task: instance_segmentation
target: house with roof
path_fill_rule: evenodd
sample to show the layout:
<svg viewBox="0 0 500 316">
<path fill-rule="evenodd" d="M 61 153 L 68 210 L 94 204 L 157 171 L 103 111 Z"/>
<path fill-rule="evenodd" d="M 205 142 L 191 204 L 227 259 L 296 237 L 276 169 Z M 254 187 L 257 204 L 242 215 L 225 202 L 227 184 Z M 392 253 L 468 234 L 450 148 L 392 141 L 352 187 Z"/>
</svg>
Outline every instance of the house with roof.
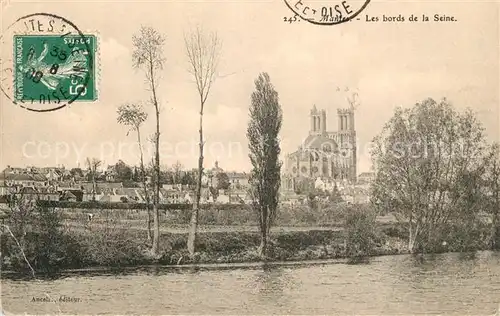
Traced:
<svg viewBox="0 0 500 316">
<path fill-rule="evenodd" d="M 43 173 L 47 179 L 49 181 L 53 182 L 62 180 L 62 173 L 58 170 L 55 168 L 49 168 L 46 173 Z"/>
<path fill-rule="evenodd" d="M 139 197 L 138 192 L 140 190 L 144 191 L 143 190 L 142 188 L 118 188 L 115 190 L 116 194 L 123 196 L 129 201 L 133 201 L 135 202 L 139 201 Z"/>
<path fill-rule="evenodd" d="M 108 165 L 106 169 L 103 173 L 104 181 L 113 182 L 116 180 L 118 174 L 116 170 L 116 165 Z"/>
<path fill-rule="evenodd" d="M 4 173 L 9 173 L 18 174 L 27 173 L 27 172 L 26 168 L 12 167 L 9 165 L 1 172 Z"/>
<path fill-rule="evenodd" d="M 43 175 L 39 174 L 20 173 L 14 172 L 4 172 L 0 174 L 0 183 L 5 186 L 16 186 L 27 187 L 25 186 L 37 187 L 46 186 L 47 179 Z"/>
<path fill-rule="evenodd" d="M 72 191 L 67 190 L 62 192 L 59 198 L 60 201 L 65 201 L 76 202 L 77 200 L 77 199 L 76 195 L 71 192 Z"/>
<path fill-rule="evenodd" d="M 248 187 L 249 183 L 250 175 L 249 173 L 241 172 L 236 172 L 232 171 L 234 172 L 228 172 L 226 173 L 228 177 L 230 182 L 231 188 L 237 189 L 244 188 Z"/>
<path fill-rule="evenodd" d="M 96 188 L 97 192 L 96 193 L 98 194 L 104 191 L 109 191 L 113 189 L 119 189 L 123 188 L 123 184 L 120 182 L 96 182 Z M 93 183 L 91 182 L 83 182 L 81 183 L 80 184 L 80 188 L 84 191 L 88 193 L 91 193 L 93 189 Z"/>
<path fill-rule="evenodd" d="M 39 197 L 40 200 L 53 201 L 59 201 L 60 199 L 60 194 L 58 193 L 42 193 L 44 194 L 40 194 Z"/>
</svg>

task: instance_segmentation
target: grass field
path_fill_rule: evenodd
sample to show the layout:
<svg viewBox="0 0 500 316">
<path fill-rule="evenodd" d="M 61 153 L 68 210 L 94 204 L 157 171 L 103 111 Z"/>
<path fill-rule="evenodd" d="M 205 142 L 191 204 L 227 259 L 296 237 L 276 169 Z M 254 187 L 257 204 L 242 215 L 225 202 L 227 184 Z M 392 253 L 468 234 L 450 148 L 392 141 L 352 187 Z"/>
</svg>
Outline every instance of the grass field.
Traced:
<svg viewBox="0 0 500 316">
<path fill-rule="evenodd" d="M 110 227 L 122 229 L 143 230 L 147 230 L 147 212 L 143 210 L 109 210 L 65 209 L 63 212 L 63 225 L 68 229 L 74 229 L 78 230 L 85 229 L 101 229 L 106 227 Z M 218 210 L 202 211 L 200 215 L 198 232 L 258 232 L 258 227 L 254 217 L 256 215 L 244 209 L 234 211 L 226 210 Z M 320 231 L 337 231 L 342 229 L 343 223 L 342 219 L 323 221 L 313 221 L 307 218 L 307 214 L 301 214 L 302 218 L 290 220 L 284 220 L 278 216 L 277 224 L 273 228 L 273 232 L 282 232 L 305 231 L 313 230 Z M 179 234 L 186 233 L 188 228 L 190 215 L 190 210 L 160 211 L 160 232 Z M 382 224 L 387 223 L 394 223 L 395 219 L 391 216 L 378 216 L 376 221 Z M 92 214 L 92 219 L 89 221 L 89 214 Z"/>
</svg>

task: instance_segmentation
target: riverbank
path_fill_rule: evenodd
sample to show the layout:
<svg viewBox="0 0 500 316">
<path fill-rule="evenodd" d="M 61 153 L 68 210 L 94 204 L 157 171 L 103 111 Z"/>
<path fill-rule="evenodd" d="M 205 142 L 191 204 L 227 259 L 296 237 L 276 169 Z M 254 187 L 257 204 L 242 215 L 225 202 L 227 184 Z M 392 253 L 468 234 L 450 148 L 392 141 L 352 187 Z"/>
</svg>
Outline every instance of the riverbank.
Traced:
<svg viewBox="0 0 500 316">
<path fill-rule="evenodd" d="M 234 230 L 200 229 L 196 243 L 196 256 L 191 259 L 187 251 L 187 229 L 177 229 L 173 231 L 165 225 L 160 232 L 158 255 L 152 255 L 146 229 L 132 229 L 127 221 L 115 218 L 79 226 L 69 225 L 60 219 L 60 213 L 47 211 L 38 216 L 20 242 L 23 246 L 24 255 L 20 250 L 16 240 L 4 230 L 1 237 L 2 271 L 11 271 L 27 275 L 49 275 L 57 274 L 63 271 L 96 269 L 113 270 L 134 269 L 144 266 L 200 266 L 210 264 L 254 264 L 280 262 L 311 262 L 311 260 L 334 260 L 343 259 L 349 262 L 358 262 L 367 257 L 409 253 L 407 230 L 402 223 L 380 222 L 368 213 L 352 210 L 349 217 L 342 223 L 328 227 L 301 229 L 294 229 L 278 226 L 271 231 L 271 241 L 269 247 L 268 257 L 263 260 L 259 253 L 260 235 L 257 229 L 248 230 L 248 226 L 233 226 Z M 474 227 L 467 226 L 467 231 L 451 226 L 424 252 L 440 253 L 445 252 L 464 252 L 488 249 L 488 226 L 481 225 Z M 14 232 L 15 236 L 23 235 Z"/>
<path fill-rule="evenodd" d="M 187 234 L 171 233 L 162 233 L 160 240 L 160 255 L 152 256 L 144 232 L 124 229 L 108 229 L 77 231 L 66 231 L 56 235 L 46 236 L 42 234 L 28 233 L 25 238 L 26 244 L 25 254 L 37 274 L 48 274 L 73 269 L 86 269 L 98 267 L 109 270 L 150 265 L 176 266 L 187 265 L 250 263 L 262 263 L 259 253 L 260 237 L 258 232 L 209 232 L 199 233 L 197 241 L 197 254 L 194 260 L 190 259 L 186 249 Z M 343 259 L 347 258 L 344 232 L 337 229 L 332 230 L 286 231 L 273 232 L 271 238 L 272 242 L 267 262 L 298 262 L 302 261 Z M 378 228 L 371 252 L 358 254 L 364 256 L 373 256 L 406 253 L 404 239 L 390 235 L 395 230 L 386 226 Z M 13 271 L 31 274 L 30 270 L 14 241 L 6 235 L 2 240 L 2 271 Z M 46 247 L 50 242 L 50 248 Z"/>
</svg>

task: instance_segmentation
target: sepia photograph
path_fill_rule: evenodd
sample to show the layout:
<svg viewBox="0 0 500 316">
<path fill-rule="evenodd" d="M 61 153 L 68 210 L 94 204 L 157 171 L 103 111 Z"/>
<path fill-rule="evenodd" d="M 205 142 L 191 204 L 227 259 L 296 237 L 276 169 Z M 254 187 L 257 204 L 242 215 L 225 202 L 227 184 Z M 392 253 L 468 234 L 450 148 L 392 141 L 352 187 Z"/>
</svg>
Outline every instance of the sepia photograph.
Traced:
<svg viewBox="0 0 500 316">
<path fill-rule="evenodd" d="M 0 315 L 500 315 L 500 22 L 500 4 L 495 1 L 421 0 L 46 0 L 0 0 Z"/>
</svg>

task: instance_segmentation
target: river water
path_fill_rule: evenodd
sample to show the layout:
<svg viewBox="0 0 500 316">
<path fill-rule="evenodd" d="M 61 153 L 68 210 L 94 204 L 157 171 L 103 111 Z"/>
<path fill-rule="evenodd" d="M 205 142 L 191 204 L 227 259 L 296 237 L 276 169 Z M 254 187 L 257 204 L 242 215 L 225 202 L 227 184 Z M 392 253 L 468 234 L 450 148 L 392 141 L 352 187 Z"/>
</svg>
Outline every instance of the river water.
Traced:
<svg viewBox="0 0 500 316">
<path fill-rule="evenodd" d="M 2 280 L 2 307 L 5 314 L 120 314 L 283 314 L 376 315 L 442 314 L 447 315 L 493 315 L 498 311 L 500 300 L 500 253 L 480 252 L 473 257 L 456 254 L 429 255 L 422 260 L 406 255 L 373 258 L 369 264 L 350 265 L 339 263 L 312 265 L 219 269 L 183 270 L 162 268 L 117 275 L 98 274 L 71 276 L 55 280 L 37 281 Z M 70 297 L 74 302 L 58 302 L 61 294 Z M 45 298 L 56 300 L 51 302 L 34 302 L 33 298 Z"/>
</svg>

